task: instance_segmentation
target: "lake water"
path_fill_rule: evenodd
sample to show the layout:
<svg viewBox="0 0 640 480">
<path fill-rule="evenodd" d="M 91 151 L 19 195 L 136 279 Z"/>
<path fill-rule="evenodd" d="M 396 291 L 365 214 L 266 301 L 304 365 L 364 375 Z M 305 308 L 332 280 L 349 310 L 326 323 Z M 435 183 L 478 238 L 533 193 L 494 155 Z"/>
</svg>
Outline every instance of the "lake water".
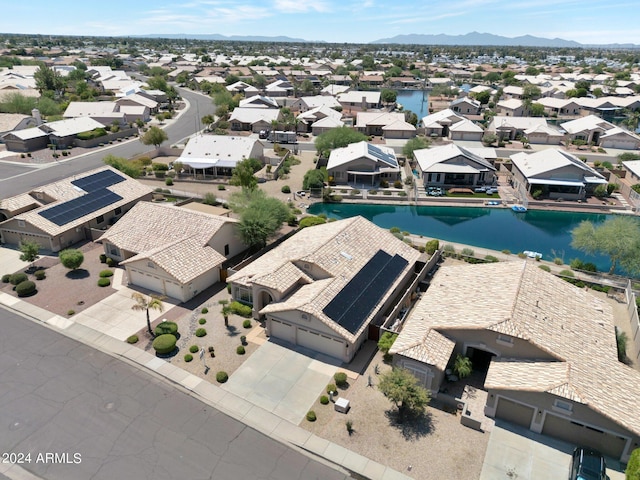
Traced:
<svg viewBox="0 0 640 480">
<path fill-rule="evenodd" d="M 327 204 L 317 203 L 310 206 L 308 213 L 315 214 L 325 213 L 328 217 L 340 219 L 361 215 L 382 228 L 398 227 L 402 231 L 450 242 L 465 244 L 499 251 L 507 249 L 514 253 L 530 250 L 541 253 L 544 260 L 552 260 L 556 257 L 564 258 L 566 264 L 573 258 L 579 258 L 596 264 L 599 270 L 608 271 L 610 264 L 608 257 L 600 256 L 591 257 L 571 247 L 571 230 L 587 219 L 598 225 L 613 215 L 549 211 L 529 211 L 525 213 L 515 213 L 511 209 L 499 208 L 420 206 L 403 206 L 360 204 Z"/>
<path fill-rule="evenodd" d="M 405 111 L 409 110 L 416 114 L 419 120 L 420 119 L 428 115 L 428 92 L 423 90 L 397 90 L 397 97 L 396 102 L 403 105 Z"/>
</svg>

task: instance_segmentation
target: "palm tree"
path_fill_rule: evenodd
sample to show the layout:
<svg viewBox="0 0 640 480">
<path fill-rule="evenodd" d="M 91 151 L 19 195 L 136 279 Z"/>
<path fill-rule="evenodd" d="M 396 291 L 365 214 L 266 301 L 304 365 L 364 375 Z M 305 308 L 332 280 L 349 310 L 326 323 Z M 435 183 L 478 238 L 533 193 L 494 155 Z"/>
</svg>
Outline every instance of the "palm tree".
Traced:
<svg viewBox="0 0 640 480">
<path fill-rule="evenodd" d="M 223 315 L 225 326 L 228 326 L 228 317 L 232 312 L 232 310 L 228 300 L 222 299 L 224 300 L 219 300 L 219 304 L 221 305 L 221 314 Z"/>
<path fill-rule="evenodd" d="M 151 294 L 149 297 L 135 291 L 132 295 L 132 297 L 136 302 L 131 308 L 132 310 L 139 311 L 145 311 L 146 315 L 148 330 L 151 336 L 154 336 L 151 326 L 149 311 L 151 309 L 161 312 L 165 309 L 162 301 L 165 297 Z"/>
</svg>

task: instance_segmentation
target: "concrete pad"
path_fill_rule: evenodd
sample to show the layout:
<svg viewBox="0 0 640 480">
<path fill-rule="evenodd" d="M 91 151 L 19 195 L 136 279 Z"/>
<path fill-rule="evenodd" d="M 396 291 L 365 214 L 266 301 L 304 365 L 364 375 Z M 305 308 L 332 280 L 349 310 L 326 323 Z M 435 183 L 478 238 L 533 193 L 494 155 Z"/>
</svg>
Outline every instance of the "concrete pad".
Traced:
<svg viewBox="0 0 640 480">
<path fill-rule="evenodd" d="M 63 330 L 74 324 L 73 320 L 56 315 L 48 320 L 47 323 L 50 325 L 60 329 Z"/>
<path fill-rule="evenodd" d="M 3 274 L 8 273 L 14 273 L 27 267 L 30 264 L 19 259 L 21 253 L 18 249 L 14 249 L 6 247 L 0 247 L 0 263 L 3 268 Z"/>
<path fill-rule="evenodd" d="M 313 435 L 303 444 L 304 448 L 315 453 L 320 456 L 324 456 L 324 453 L 331 442 L 315 435 Z"/>
<path fill-rule="evenodd" d="M 330 443 L 325 450 L 324 457 L 333 462 L 339 465 L 342 465 L 344 460 L 348 453 L 352 453 L 346 448 L 334 443 Z"/>
<path fill-rule="evenodd" d="M 152 370 L 157 370 L 162 366 L 167 363 L 166 361 L 160 358 L 155 357 L 144 364 L 144 366 Z"/>
<path fill-rule="evenodd" d="M 192 389 L 192 390 L 203 398 L 216 405 L 227 393 L 219 387 L 208 382 L 202 382 Z"/>
<path fill-rule="evenodd" d="M 380 463 L 369 460 L 365 467 L 361 472 L 366 478 L 375 479 L 381 479 L 385 473 L 386 467 Z"/>
<path fill-rule="evenodd" d="M 243 418 L 243 422 L 268 435 L 272 433 L 282 421 L 279 417 L 259 407 L 254 405 Z"/>
<path fill-rule="evenodd" d="M 188 389 L 192 390 L 200 384 L 201 383 L 205 381 L 194 375 L 190 374 L 179 383 Z"/>
<path fill-rule="evenodd" d="M 2 292 L 0 292 L 0 304 L 2 304 L 8 306 L 13 306 L 17 304 L 22 301 L 20 299 L 6 293 Z"/>
</svg>

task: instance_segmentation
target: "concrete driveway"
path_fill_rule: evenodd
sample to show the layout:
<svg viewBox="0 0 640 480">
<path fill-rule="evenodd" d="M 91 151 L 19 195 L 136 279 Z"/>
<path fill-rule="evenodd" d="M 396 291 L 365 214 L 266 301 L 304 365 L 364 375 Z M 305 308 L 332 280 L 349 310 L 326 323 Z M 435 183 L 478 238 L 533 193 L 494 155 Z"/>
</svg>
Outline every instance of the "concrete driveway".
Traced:
<svg viewBox="0 0 640 480">
<path fill-rule="evenodd" d="M 492 430 L 486 453 L 480 480 L 501 480 L 508 478 L 521 480 L 550 479 L 568 479 L 572 451 L 576 446 L 571 444 L 532 432 L 527 429 L 506 423 L 498 420 Z M 607 458 L 607 475 L 612 480 L 624 480 L 625 476 L 619 462 Z"/>
<path fill-rule="evenodd" d="M 337 371 L 339 362 L 306 349 L 299 348 L 295 351 L 282 345 L 269 341 L 259 347 L 231 376 L 229 380 L 222 388 L 297 425 L 305 416 L 320 395 L 325 394 L 326 385 L 333 382 L 333 375 Z"/>
</svg>

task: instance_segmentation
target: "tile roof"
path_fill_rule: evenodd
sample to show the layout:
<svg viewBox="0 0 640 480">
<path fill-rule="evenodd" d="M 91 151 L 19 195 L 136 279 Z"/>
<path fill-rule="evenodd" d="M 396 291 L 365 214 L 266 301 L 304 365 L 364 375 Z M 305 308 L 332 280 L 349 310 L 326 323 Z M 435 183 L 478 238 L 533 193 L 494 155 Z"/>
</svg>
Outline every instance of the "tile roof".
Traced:
<svg viewBox="0 0 640 480">
<path fill-rule="evenodd" d="M 313 315 L 349 341 L 354 341 L 370 321 L 365 321 L 359 331 L 353 335 L 323 313 L 323 309 L 349 282 L 380 249 L 391 255 L 398 254 L 408 261 L 408 265 L 393 283 L 395 287 L 411 270 L 421 254 L 395 237 L 389 232 L 376 226 L 360 216 L 303 229 L 277 247 L 229 277 L 227 281 L 247 286 L 254 284 L 265 285 L 272 285 L 280 291 L 290 287 L 298 276 L 303 285 L 282 301 L 269 304 L 260 313 L 294 310 L 299 310 Z M 278 271 L 284 272 L 284 280 L 276 280 L 274 273 Z M 313 278 L 310 271 L 323 271 L 322 277 Z M 367 318 L 372 318 L 377 312 L 377 307 Z M 381 298 L 379 304 L 386 300 L 386 296 Z M 305 264 L 311 267 L 305 269 Z"/>
<path fill-rule="evenodd" d="M 549 393 L 582 403 L 633 432 L 640 435 L 640 406 L 637 401 L 640 391 L 640 373 L 619 362 L 611 307 L 587 291 L 576 287 L 538 268 L 535 262 L 516 261 L 481 265 L 459 265 L 442 267 L 433 278 L 430 287 L 413 309 L 391 351 L 421 361 L 425 356 L 415 347 L 419 342 L 428 352 L 433 364 L 441 365 L 447 354 L 429 333 L 434 330 L 449 338 L 455 337 L 455 330 L 489 330 L 524 340 L 557 360 L 544 362 L 537 359 L 500 359 L 491 363 L 485 384 L 487 388 L 523 390 Z"/>
</svg>

